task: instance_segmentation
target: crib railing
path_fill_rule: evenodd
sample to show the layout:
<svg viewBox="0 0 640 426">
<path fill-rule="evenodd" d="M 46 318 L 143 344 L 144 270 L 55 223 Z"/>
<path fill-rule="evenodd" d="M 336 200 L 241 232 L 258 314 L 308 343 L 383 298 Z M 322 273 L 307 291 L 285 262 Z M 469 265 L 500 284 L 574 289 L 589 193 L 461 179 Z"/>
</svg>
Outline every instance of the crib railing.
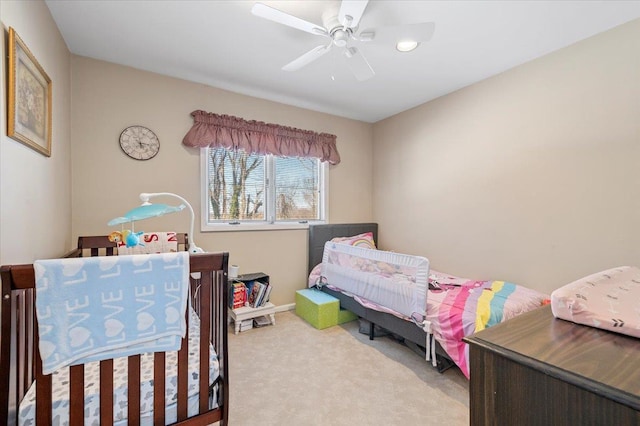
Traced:
<svg viewBox="0 0 640 426">
<path fill-rule="evenodd" d="M 19 403 L 36 376 L 35 371 L 35 359 L 33 355 L 37 346 L 35 328 L 35 307 L 34 288 L 25 287 L 25 282 L 36 281 L 32 265 L 20 265 L 18 266 L 1 266 L 0 273 L 2 288 L 0 331 L 0 424 L 6 419 L 16 419 Z"/>
<path fill-rule="evenodd" d="M 182 346 L 178 353 L 178 378 L 177 401 L 178 424 L 203 425 L 219 422 L 227 424 L 228 412 L 227 315 L 227 275 L 228 253 L 192 254 L 190 260 L 192 304 L 200 318 L 199 414 L 188 419 L 188 335 L 182 341 Z M 42 362 L 38 349 L 37 319 L 35 313 L 35 277 L 33 265 L 15 265 L 0 267 L 2 287 L 0 334 L 0 424 L 17 424 L 18 406 L 32 384 L 36 380 L 36 425 L 52 425 L 52 375 L 42 375 Z M 70 366 L 70 401 L 69 414 L 70 424 L 84 424 L 84 365 Z M 101 424 L 108 425 L 113 423 L 113 360 L 100 361 L 100 414 Z M 128 356 L 128 424 L 139 424 L 140 417 L 140 355 Z M 154 424 L 165 424 L 165 353 L 154 353 Z M 209 341 L 214 346 L 220 365 L 216 396 L 216 409 L 209 409 Z M 82 256 L 82 249 L 94 250 L 94 247 L 78 247 L 70 256 Z"/>
<path fill-rule="evenodd" d="M 79 236 L 78 241 L 77 248 L 66 254 L 64 257 L 77 257 L 100 256 L 109 256 L 117 254 L 117 244 L 109 240 L 107 236 L 101 235 L 103 236 Z M 176 235 L 178 251 L 186 251 L 189 244 L 188 235 L 184 233 L 177 233 Z"/>
</svg>

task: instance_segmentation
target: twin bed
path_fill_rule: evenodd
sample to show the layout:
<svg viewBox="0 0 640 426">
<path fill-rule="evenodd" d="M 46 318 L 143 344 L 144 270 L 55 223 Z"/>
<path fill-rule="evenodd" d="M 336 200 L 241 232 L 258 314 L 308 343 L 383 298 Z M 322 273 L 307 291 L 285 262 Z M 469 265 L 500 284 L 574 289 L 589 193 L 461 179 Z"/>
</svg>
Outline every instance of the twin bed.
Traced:
<svg viewBox="0 0 640 426">
<path fill-rule="evenodd" d="M 98 261 L 103 272 L 115 270 L 114 263 L 124 271 L 126 258 L 138 258 L 146 261 L 131 276 L 157 261 L 161 265 L 175 266 L 168 261 L 182 258 L 182 266 L 185 304 L 182 337 L 177 336 L 175 343 L 179 349 L 92 360 L 58 369 L 46 375 L 48 355 L 43 363 L 39 350 L 42 330 L 37 323 L 47 321 L 41 314 L 45 307 L 36 305 L 36 275 L 40 276 L 40 264 L 4 266 L 0 270 L 2 283 L 0 375 L 0 424 L 19 425 L 83 424 L 124 425 L 154 424 L 206 425 L 218 422 L 227 424 L 229 395 L 227 355 L 227 253 L 188 254 L 184 251 L 187 244 L 186 234 L 178 234 L 179 253 L 152 256 L 117 256 L 116 243 L 110 242 L 106 236 L 80 237 L 77 248 L 66 256 L 65 261 L 88 256 Z M 144 283 L 133 298 L 138 303 L 139 309 L 126 308 L 137 313 L 137 330 L 152 329 L 160 325 L 159 317 L 151 324 L 147 315 L 150 311 L 149 284 Z M 116 292 L 101 294 L 113 312 L 122 313 L 122 309 L 115 307 Z M 162 305 L 168 322 L 172 312 L 169 305 Z M 111 338 L 116 336 L 105 320 L 104 325 Z M 80 307 L 72 302 L 67 311 Z M 119 317 L 112 316 L 110 326 Z M 76 326 L 70 333 L 82 329 Z M 92 261 L 79 258 L 78 262 Z"/>
<path fill-rule="evenodd" d="M 469 378 L 468 347 L 461 339 L 466 336 L 541 306 L 549 300 L 547 296 L 530 289 L 503 281 L 470 280 L 434 271 L 426 258 L 374 250 L 378 232 L 376 223 L 312 225 L 309 230 L 309 284 L 339 299 L 342 308 L 347 309 L 370 323 L 369 334 L 373 340 L 377 325 L 418 346 L 441 372 L 455 364 Z"/>
</svg>

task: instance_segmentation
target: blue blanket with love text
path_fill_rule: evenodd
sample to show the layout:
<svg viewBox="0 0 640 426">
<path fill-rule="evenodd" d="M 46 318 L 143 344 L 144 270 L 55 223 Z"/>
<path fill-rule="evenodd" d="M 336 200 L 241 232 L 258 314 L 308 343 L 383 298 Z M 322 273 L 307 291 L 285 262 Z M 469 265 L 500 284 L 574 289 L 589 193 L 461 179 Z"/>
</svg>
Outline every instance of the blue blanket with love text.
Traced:
<svg viewBox="0 0 640 426">
<path fill-rule="evenodd" d="M 172 253 L 41 260 L 34 261 L 36 280 L 36 313 L 39 331 L 39 348 L 43 364 L 43 373 L 48 374 L 62 367 L 93 361 L 150 352 L 178 350 L 186 331 L 185 311 L 188 301 L 189 275 L 189 256 L 187 252 Z"/>
</svg>

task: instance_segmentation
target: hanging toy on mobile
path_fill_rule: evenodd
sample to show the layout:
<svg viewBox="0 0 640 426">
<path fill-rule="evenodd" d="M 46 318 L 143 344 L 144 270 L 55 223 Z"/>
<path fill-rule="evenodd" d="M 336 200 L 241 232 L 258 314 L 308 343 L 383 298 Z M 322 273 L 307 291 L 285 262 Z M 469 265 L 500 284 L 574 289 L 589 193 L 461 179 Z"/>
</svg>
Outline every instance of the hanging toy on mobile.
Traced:
<svg viewBox="0 0 640 426">
<path fill-rule="evenodd" d="M 120 241 L 124 241 L 128 248 L 137 245 L 144 245 L 140 241 L 141 232 L 137 233 L 133 231 L 133 222 L 139 220 L 148 219 L 154 217 L 162 216 L 167 214 L 181 211 L 187 207 L 190 214 L 189 248 L 188 249 L 189 253 L 202 253 L 205 251 L 196 245 L 193 237 L 195 216 L 192 206 L 182 197 L 176 194 L 162 192 L 164 193 L 141 193 L 139 197 L 142 202 L 141 205 L 129 211 L 123 216 L 115 218 L 108 222 L 108 226 L 131 223 L 131 231 L 125 230 L 119 233 L 112 233 L 114 239 L 120 239 Z M 149 200 L 155 197 L 170 197 L 178 199 L 183 203 L 177 206 L 171 206 L 164 204 L 152 204 Z"/>
<path fill-rule="evenodd" d="M 143 231 L 135 232 L 134 227 L 134 221 L 148 217 L 148 212 L 146 212 L 146 206 L 140 206 L 128 212 L 123 216 L 115 218 L 108 222 L 108 226 L 112 226 L 121 224 L 122 228 L 120 232 L 116 231 L 113 232 L 108 235 L 108 239 L 112 242 L 116 242 L 120 246 L 124 245 L 128 248 L 145 245 L 140 238 L 144 233 Z M 130 223 L 130 229 L 124 229 L 124 223 Z"/>
<path fill-rule="evenodd" d="M 129 232 L 129 233 L 125 239 L 125 243 L 126 247 L 145 246 L 143 245 L 145 244 L 140 241 L 140 237 L 144 232 L 141 231 L 136 233 L 132 232 Z"/>
<path fill-rule="evenodd" d="M 123 229 L 121 232 L 117 231 L 111 232 L 108 236 L 109 241 L 117 243 L 119 246 L 124 245 L 129 248 L 137 246 L 145 246 L 140 240 L 140 236 L 145 232 L 141 231 L 136 233 L 131 230 L 127 229 Z"/>
</svg>

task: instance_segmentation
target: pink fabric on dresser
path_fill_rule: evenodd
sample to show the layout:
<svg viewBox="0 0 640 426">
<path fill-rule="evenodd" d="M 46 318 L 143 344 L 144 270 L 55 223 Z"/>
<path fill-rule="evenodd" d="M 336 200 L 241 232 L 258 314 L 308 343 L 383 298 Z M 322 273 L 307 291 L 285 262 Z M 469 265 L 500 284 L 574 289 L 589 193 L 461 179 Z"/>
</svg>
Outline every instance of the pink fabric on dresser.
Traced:
<svg viewBox="0 0 640 426">
<path fill-rule="evenodd" d="M 552 311 L 555 317 L 581 324 L 631 336 L 640 338 L 640 268 L 628 266 L 622 266 L 593 274 L 575 281 L 556 290 L 551 295 L 551 303 Z"/>
</svg>

